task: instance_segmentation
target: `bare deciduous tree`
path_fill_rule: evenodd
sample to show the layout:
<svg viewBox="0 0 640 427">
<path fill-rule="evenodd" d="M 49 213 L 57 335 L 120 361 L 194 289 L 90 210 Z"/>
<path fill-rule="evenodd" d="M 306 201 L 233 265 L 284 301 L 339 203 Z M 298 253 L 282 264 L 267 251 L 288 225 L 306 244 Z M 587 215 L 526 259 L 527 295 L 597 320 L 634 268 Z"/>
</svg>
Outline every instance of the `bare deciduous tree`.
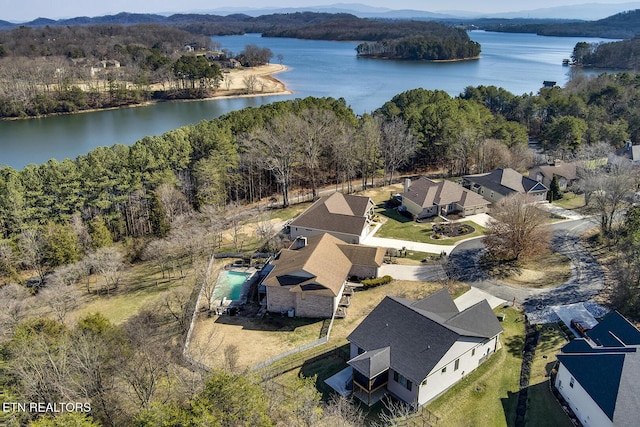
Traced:
<svg viewBox="0 0 640 427">
<path fill-rule="evenodd" d="M 43 283 L 46 272 L 45 255 L 46 247 L 46 243 L 39 233 L 33 229 L 27 229 L 20 234 L 18 244 L 21 262 L 28 268 L 35 270 L 38 276 L 39 282 Z"/>
<path fill-rule="evenodd" d="M 248 93 L 251 94 L 255 93 L 258 83 L 259 82 L 257 77 L 253 74 L 249 74 L 243 78 L 243 83 Z"/>
<path fill-rule="evenodd" d="M 411 133 L 402 119 L 398 117 L 395 117 L 389 121 L 383 123 L 381 127 L 382 137 L 380 148 L 384 164 L 385 173 L 388 177 L 388 183 L 391 184 L 395 173 L 397 169 L 408 163 L 411 158 L 416 151 L 417 147 L 417 143 L 416 139 Z"/>
<path fill-rule="evenodd" d="M 52 281 L 48 280 L 47 286 L 40 292 L 38 297 L 46 302 L 44 303 L 49 306 L 55 317 L 60 323 L 64 323 L 67 315 L 78 307 L 80 294 L 74 283 L 69 285 L 59 281 Z"/>
<path fill-rule="evenodd" d="M 0 338 L 10 338 L 13 334 L 13 329 L 16 324 L 25 318 L 29 307 L 29 295 L 26 288 L 15 283 L 10 283 L 0 287 L 0 324 L 4 326 L 0 330 Z"/>
<path fill-rule="evenodd" d="M 595 209 L 600 218 L 601 233 L 605 236 L 610 236 L 614 234 L 619 217 L 622 210 L 629 205 L 631 195 L 637 190 L 638 182 L 637 172 L 626 161 L 616 164 L 609 164 L 605 166 L 597 167 L 588 164 L 578 170 L 579 179 L 575 186 L 585 193 L 585 200 L 587 204 Z"/>
<path fill-rule="evenodd" d="M 125 266 L 122 253 L 114 247 L 104 247 L 98 249 L 96 252 L 89 255 L 87 261 L 96 272 L 103 277 L 103 288 L 106 292 L 108 294 L 111 289 L 117 289 Z"/>
<path fill-rule="evenodd" d="M 183 193 L 172 184 L 166 183 L 162 183 L 156 190 L 156 191 L 164 209 L 168 220 L 171 224 L 180 216 L 190 212 L 191 211 L 191 207 Z"/>
<path fill-rule="evenodd" d="M 163 305 L 172 319 L 176 321 L 180 330 L 185 332 L 188 328 L 192 313 L 188 312 L 189 300 L 190 296 L 188 290 L 181 288 L 177 288 L 166 292 L 163 301 Z"/>
<path fill-rule="evenodd" d="M 300 151 L 298 141 L 296 135 L 288 124 L 297 119 L 295 115 L 291 113 L 274 119 L 263 128 L 259 128 L 248 135 L 244 137 L 244 145 L 251 150 L 255 150 L 261 155 L 259 155 L 263 168 L 271 172 L 280 186 L 283 197 L 283 207 L 289 207 L 289 193 L 293 168 L 295 164 L 300 158 Z"/>
<path fill-rule="evenodd" d="M 320 426 L 351 427 L 358 427 L 364 425 L 365 417 L 364 413 L 356 403 L 350 398 L 334 393 L 325 406 Z"/>
<path fill-rule="evenodd" d="M 546 225 L 548 218 L 548 214 L 537 207 L 533 197 L 525 194 L 516 194 L 501 199 L 496 205 L 493 211 L 493 217 L 489 224 L 484 239 L 484 243 L 488 252 L 494 259 L 508 261 L 517 261 L 525 258 L 542 254 L 549 250 L 550 242 L 550 235 Z"/>
</svg>

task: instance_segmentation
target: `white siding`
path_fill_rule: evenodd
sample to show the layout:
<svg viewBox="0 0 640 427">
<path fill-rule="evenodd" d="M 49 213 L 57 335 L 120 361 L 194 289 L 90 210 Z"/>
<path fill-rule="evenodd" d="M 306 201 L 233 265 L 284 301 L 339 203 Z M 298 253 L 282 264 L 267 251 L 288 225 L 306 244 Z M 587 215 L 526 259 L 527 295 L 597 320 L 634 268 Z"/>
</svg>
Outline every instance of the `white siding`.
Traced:
<svg viewBox="0 0 640 427">
<path fill-rule="evenodd" d="M 555 384 L 560 393 L 567 402 L 577 417 L 584 427 L 604 427 L 613 426 L 612 422 L 577 381 L 573 380 L 573 387 L 570 386 L 572 375 L 560 362 Z"/>
<path fill-rule="evenodd" d="M 393 369 L 390 369 L 387 387 L 387 390 L 398 398 L 409 404 L 416 403 L 418 398 L 419 384 L 413 383 L 411 391 L 407 389 L 404 385 L 394 381 Z"/>
<path fill-rule="evenodd" d="M 489 340 L 485 340 L 469 338 L 462 338 L 455 343 L 436 366 L 428 375 L 426 383 L 424 381 L 420 388 L 418 398 L 418 404 L 423 405 L 434 399 L 478 367 L 482 358 L 493 353 L 496 347 L 497 336 Z M 455 369 L 456 360 L 458 360 L 458 368 Z M 441 371 L 446 368 L 445 373 Z"/>
</svg>

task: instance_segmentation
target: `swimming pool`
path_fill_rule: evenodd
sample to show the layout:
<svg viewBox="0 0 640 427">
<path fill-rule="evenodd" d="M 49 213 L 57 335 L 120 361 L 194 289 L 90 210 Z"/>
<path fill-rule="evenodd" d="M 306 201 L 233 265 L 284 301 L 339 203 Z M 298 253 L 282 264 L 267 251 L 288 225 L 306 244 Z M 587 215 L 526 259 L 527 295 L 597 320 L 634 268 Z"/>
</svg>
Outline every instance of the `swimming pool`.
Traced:
<svg viewBox="0 0 640 427">
<path fill-rule="evenodd" d="M 222 271 L 218 277 L 216 287 L 214 291 L 212 300 L 222 300 L 225 296 L 227 300 L 240 300 L 242 294 L 243 286 L 246 281 L 251 275 L 248 273 L 233 271 Z"/>
</svg>

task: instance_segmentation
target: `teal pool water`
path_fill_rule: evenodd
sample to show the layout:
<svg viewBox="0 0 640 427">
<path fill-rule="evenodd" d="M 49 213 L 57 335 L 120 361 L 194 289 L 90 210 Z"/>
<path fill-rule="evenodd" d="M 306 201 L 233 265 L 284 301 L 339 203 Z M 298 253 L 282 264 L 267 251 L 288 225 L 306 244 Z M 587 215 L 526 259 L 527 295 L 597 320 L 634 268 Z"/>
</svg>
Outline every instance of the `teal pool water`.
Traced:
<svg viewBox="0 0 640 427">
<path fill-rule="evenodd" d="M 216 287 L 213 296 L 212 300 L 221 299 L 225 297 L 229 300 L 239 300 L 241 296 L 243 285 L 250 276 L 250 274 L 241 272 L 229 271 L 222 271 L 218 278 Z"/>
</svg>

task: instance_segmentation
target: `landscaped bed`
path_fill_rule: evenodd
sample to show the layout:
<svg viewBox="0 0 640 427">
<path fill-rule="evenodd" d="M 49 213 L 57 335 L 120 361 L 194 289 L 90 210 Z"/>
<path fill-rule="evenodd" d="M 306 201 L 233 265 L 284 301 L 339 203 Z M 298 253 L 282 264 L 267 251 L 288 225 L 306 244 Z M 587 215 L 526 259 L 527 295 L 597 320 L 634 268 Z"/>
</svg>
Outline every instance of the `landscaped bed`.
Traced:
<svg viewBox="0 0 640 427">
<path fill-rule="evenodd" d="M 462 240 L 483 235 L 485 229 L 481 226 L 471 221 L 463 221 L 456 224 L 455 231 L 459 230 L 463 226 L 470 227 L 473 231 L 465 233 L 456 233 L 456 237 L 448 237 L 440 232 L 434 231 L 433 224 L 440 226 L 441 219 L 434 218 L 434 222 L 416 222 L 402 215 L 394 208 L 385 208 L 383 204 L 378 206 L 377 213 L 381 217 L 383 224 L 377 232 L 376 237 L 390 238 L 426 243 L 445 245 L 451 245 Z M 442 238 L 435 238 L 436 235 Z"/>
</svg>

